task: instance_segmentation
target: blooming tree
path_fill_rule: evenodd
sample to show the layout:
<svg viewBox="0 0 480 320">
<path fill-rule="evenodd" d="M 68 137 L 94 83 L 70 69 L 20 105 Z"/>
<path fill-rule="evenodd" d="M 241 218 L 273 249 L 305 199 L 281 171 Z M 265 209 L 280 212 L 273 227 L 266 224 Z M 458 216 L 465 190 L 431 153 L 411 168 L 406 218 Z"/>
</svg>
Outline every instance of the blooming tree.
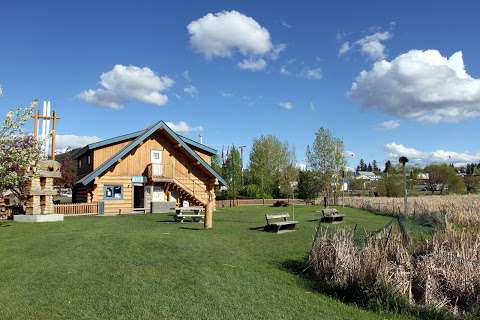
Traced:
<svg viewBox="0 0 480 320">
<path fill-rule="evenodd" d="M 16 110 L 8 112 L 0 128 L 0 196 L 10 190 L 22 203 L 26 198 L 25 185 L 32 178 L 28 174 L 29 169 L 37 163 L 41 158 L 41 152 L 40 143 L 31 135 L 24 133 L 24 126 L 28 120 L 32 118 L 33 110 L 33 107 L 17 108 Z"/>
</svg>

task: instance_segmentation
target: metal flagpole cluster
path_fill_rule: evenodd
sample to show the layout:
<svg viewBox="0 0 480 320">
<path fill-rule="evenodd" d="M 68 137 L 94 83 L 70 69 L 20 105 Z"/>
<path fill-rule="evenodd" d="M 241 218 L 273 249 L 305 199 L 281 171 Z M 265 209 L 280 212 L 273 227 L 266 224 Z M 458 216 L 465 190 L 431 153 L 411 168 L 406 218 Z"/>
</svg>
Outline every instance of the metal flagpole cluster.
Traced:
<svg viewBox="0 0 480 320">
<path fill-rule="evenodd" d="M 34 114 L 34 136 L 37 140 L 42 142 L 42 149 L 44 157 L 48 158 L 50 151 L 51 153 L 51 159 L 55 161 L 56 134 L 56 130 L 57 122 L 58 118 L 54 110 L 51 116 L 51 101 L 43 101 L 42 115 L 39 114 L 38 103 L 38 99 L 33 100 Z M 51 131 L 50 129 L 50 120 L 53 120 Z M 41 120 L 41 130 L 39 127 L 39 120 Z"/>
</svg>

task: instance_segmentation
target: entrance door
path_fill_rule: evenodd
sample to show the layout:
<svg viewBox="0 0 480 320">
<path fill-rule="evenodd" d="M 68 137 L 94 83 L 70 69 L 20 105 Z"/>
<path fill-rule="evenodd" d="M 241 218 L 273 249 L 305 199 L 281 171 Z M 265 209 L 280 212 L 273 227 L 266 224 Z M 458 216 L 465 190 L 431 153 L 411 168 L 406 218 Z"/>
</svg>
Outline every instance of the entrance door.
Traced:
<svg viewBox="0 0 480 320">
<path fill-rule="evenodd" d="M 163 175 L 162 160 L 162 151 L 156 150 L 151 150 L 151 154 L 152 172 L 153 176 L 155 176 L 159 177 Z"/>
<path fill-rule="evenodd" d="M 143 209 L 145 206 L 144 190 L 144 186 L 134 186 L 133 203 L 134 201 L 134 209 L 141 208 Z"/>
</svg>

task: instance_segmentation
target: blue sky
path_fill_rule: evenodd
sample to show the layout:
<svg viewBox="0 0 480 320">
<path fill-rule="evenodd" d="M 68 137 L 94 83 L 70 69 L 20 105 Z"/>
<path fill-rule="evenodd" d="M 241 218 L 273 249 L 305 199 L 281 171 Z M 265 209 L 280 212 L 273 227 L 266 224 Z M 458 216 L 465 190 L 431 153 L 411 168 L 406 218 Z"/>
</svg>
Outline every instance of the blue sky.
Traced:
<svg viewBox="0 0 480 320">
<path fill-rule="evenodd" d="M 252 139 L 262 134 L 273 134 L 293 145 L 299 162 L 303 162 L 306 145 L 312 142 L 316 130 L 324 125 L 344 140 L 345 148 L 357 154 L 351 163 L 356 164 L 360 158 L 381 161 L 404 153 L 419 162 L 448 160 L 459 163 L 480 160 L 480 147 L 475 135 L 479 130 L 480 101 L 480 43 L 474 39 L 478 38 L 480 4 L 473 1 L 451 3 L 436 1 L 337 1 L 328 3 L 316 1 L 275 2 L 241 1 L 162 2 L 156 1 L 79 1 L 16 1 L 3 5 L 0 14 L 1 45 L 0 56 L 0 81 L 4 94 L 0 99 L 0 112 L 4 113 L 15 106 L 28 105 L 33 98 L 50 99 L 61 119 L 58 131 L 62 144 L 80 144 L 98 138 L 107 138 L 140 129 L 160 119 L 174 123 L 184 133 L 196 139 L 202 129 L 205 143 L 219 149 L 230 144 L 251 146 Z"/>
</svg>

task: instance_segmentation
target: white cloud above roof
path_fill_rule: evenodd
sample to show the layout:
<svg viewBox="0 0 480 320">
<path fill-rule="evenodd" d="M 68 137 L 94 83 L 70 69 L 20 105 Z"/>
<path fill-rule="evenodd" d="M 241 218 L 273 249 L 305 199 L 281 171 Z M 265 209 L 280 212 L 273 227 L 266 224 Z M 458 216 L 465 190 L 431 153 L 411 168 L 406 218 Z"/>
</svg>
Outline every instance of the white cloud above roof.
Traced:
<svg viewBox="0 0 480 320">
<path fill-rule="evenodd" d="M 202 126 L 195 126 L 193 127 L 189 125 L 184 121 L 180 121 L 176 123 L 172 122 L 166 122 L 167 126 L 177 133 L 181 134 L 182 135 L 189 135 L 190 133 L 197 132 L 203 132 L 203 130 L 204 130 Z"/>
<path fill-rule="evenodd" d="M 231 57 L 236 50 L 245 56 L 254 55 L 262 55 L 268 53 L 273 47 L 271 40 L 269 31 L 252 18 L 245 15 L 237 11 L 224 11 L 216 13 L 209 13 L 201 18 L 193 21 L 188 24 L 187 29 L 190 35 L 190 44 L 194 50 L 204 55 L 207 59 L 211 59 L 215 57 Z"/>
<path fill-rule="evenodd" d="M 70 134 L 56 134 L 56 148 L 58 152 L 64 152 L 68 149 L 73 149 L 81 147 L 101 140 L 102 139 L 96 136 L 82 136 Z"/>
<path fill-rule="evenodd" d="M 101 74 L 100 79 L 100 88 L 96 89 L 89 89 L 84 91 L 78 95 L 79 98 L 89 103 L 114 109 L 121 109 L 128 101 L 137 101 L 160 106 L 165 105 L 168 101 L 168 97 L 163 93 L 174 84 L 174 80 L 166 76 L 158 76 L 149 67 L 126 66 L 117 64 L 109 71 Z"/>
</svg>

